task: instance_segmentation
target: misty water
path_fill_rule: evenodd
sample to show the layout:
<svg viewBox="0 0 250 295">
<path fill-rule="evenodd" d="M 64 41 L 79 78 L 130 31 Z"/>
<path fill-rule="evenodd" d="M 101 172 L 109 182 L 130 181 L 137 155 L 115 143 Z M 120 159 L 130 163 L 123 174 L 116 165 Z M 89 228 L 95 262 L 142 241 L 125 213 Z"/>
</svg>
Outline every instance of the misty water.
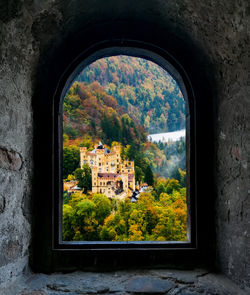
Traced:
<svg viewBox="0 0 250 295">
<path fill-rule="evenodd" d="M 172 132 L 161 133 L 153 134 L 149 134 L 148 136 L 148 140 L 154 142 L 161 142 L 176 141 L 183 137 L 185 137 L 186 133 L 186 131 L 187 130 L 184 129 L 180 130 Z"/>
</svg>

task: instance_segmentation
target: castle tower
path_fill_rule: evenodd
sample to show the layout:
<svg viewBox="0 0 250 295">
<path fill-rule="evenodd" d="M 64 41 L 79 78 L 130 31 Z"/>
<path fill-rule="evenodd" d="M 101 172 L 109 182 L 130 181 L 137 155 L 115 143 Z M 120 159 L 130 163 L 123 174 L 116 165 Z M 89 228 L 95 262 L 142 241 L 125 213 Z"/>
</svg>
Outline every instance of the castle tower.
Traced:
<svg viewBox="0 0 250 295">
<path fill-rule="evenodd" d="M 128 179 L 128 172 L 126 171 L 122 174 L 123 188 L 126 193 L 128 193 L 129 186 Z"/>
<path fill-rule="evenodd" d="M 86 163 L 87 157 L 87 147 L 80 147 L 80 167 L 82 170 L 84 163 Z"/>
<path fill-rule="evenodd" d="M 92 193 L 97 193 L 98 191 L 98 171 L 96 166 L 93 166 L 92 169 Z"/>
<path fill-rule="evenodd" d="M 115 159 L 114 159 L 116 167 L 116 170 L 120 168 L 119 165 L 121 162 L 121 146 L 119 145 L 116 146 L 115 147 L 114 145 L 113 150 L 115 154 Z"/>
</svg>

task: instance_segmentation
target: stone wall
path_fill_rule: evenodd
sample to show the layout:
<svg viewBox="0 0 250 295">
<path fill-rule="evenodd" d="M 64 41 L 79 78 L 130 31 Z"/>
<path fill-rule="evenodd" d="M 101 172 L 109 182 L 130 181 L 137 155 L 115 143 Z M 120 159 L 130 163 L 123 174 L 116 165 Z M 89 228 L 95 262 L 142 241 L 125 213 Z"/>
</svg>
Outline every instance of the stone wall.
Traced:
<svg viewBox="0 0 250 295">
<path fill-rule="evenodd" d="M 31 197 L 32 159 L 32 113 L 31 100 L 32 92 L 31 69 L 30 65 L 34 62 L 34 52 L 32 46 L 32 38 L 30 32 L 27 28 L 29 25 L 29 19 L 20 13 L 21 5 L 21 1 L 1 1 L 0 8 L 0 250 L 0 286 L 5 285 L 22 273 L 27 267 L 29 254 L 28 250 L 30 243 L 30 211 L 29 209 Z"/>
<path fill-rule="evenodd" d="M 164 28 L 179 38 L 186 47 L 178 49 L 183 51 L 182 59 L 189 59 L 188 52 L 194 44 L 208 59 L 214 71 L 207 71 L 207 77 L 212 89 L 211 103 L 215 108 L 216 155 L 204 155 L 212 158 L 216 174 L 216 203 L 215 212 L 210 213 L 216 216 L 217 258 L 218 268 L 242 286 L 250 287 L 250 226 L 249 221 L 250 209 L 249 164 L 250 128 L 249 71 L 250 64 L 249 53 L 250 5 L 248 0 L 201 0 L 178 0 L 174 1 L 160 0 L 155 1 L 149 0 L 132 1 L 112 0 L 106 1 L 96 0 L 78 1 L 48 0 L 38 1 L 2 0 L 0 6 L 0 168 L 0 284 L 4 285 L 19 276 L 28 266 L 31 225 L 31 217 L 30 204 L 32 200 L 32 149 L 33 145 L 32 100 L 36 79 L 42 73 L 38 73 L 38 62 L 41 55 L 48 56 L 53 53 L 53 48 L 64 42 L 68 36 L 75 34 L 87 26 L 108 21 L 124 20 L 146 22 L 150 21 L 155 27 Z M 202 64 L 203 56 L 197 56 Z M 204 62 L 204 70 L 208 69 Z"/>
</svg>

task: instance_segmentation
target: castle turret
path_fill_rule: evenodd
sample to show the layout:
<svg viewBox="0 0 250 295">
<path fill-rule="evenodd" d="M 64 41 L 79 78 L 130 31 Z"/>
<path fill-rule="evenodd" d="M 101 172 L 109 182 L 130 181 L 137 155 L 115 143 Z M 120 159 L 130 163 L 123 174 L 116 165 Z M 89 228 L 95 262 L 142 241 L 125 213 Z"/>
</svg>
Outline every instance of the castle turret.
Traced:
<svg viewBox="0 0 250 295">
<path fill-rule="evenodd" d="M 126 193 L 128 192 L 129 185 L 128 180 L 128 172 L 126 171 L 122 174 L 123 188 Z"/>
<path fill-rule="evenodd" d="M 87 158 L 86 159 L 87 155 L 87 147 L 80 147 L 80 166 L 82 170 L 83 166 L 86 162 Z"/>
<path fill-rule="evenodd" d="M 94 166 L 92 168 L 92 191 L 93 193 L 97 193 L 98 191 L 98 182 L 97 184 L 98 178 L 97 180 L 98 173 L 97 168 L 98 167 Z"/>
</svg>

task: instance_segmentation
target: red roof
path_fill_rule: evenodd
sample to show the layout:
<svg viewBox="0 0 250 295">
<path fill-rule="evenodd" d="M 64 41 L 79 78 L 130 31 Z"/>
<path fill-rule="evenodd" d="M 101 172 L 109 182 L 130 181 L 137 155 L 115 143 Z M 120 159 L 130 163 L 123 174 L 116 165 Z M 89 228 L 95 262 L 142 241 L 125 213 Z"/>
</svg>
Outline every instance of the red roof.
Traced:
<svg viewBox="0 0 250 295">
<path fill-rule="evenodd" d="M 98 173 L 98 177 L 113 178 L 115 178 L 121 174 L 113 173 Z"/>
<path fill-rule="evenodd" d="M 122 175 L 120 174 L 122 173 L 98 173 L 98 177 L 111 178 L 115 179 L 116 178 Z M 128 181 L 132 181 L 134 177 L 134 176 L 133 172 L 132 174 L 128 174 Z"/>
</svg>

